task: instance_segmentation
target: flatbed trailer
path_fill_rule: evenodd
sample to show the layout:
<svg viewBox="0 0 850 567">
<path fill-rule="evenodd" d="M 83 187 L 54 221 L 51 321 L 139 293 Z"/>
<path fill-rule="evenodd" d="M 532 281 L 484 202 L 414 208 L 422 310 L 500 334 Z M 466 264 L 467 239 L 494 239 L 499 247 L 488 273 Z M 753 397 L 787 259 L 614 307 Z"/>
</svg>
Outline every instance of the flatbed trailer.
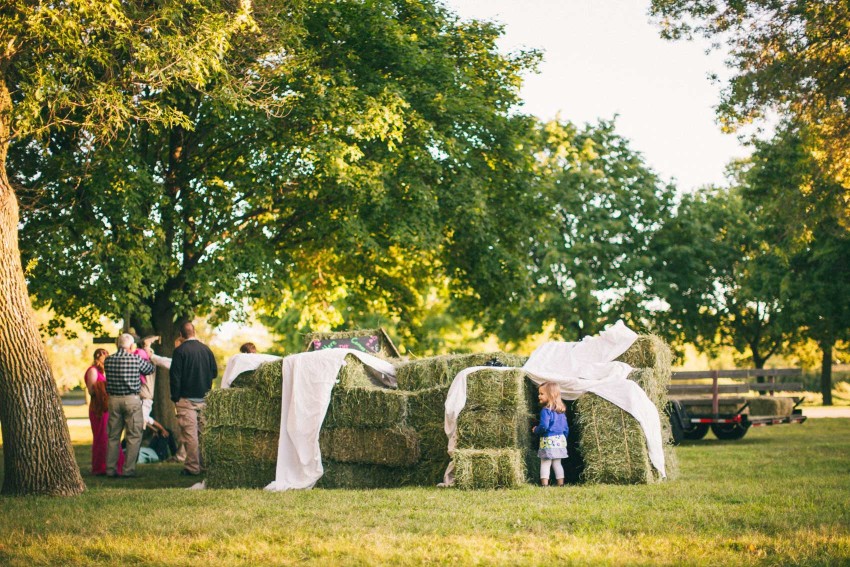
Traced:
<svg viewBox="0 0 850 567">
<path fill-rule="evenodd" d="M 693 440 L 702 439 L 710 429 L 718 439 L 734 440 L 743 438 L 751 427 L 796 423 L 802 423 L 806 420 L 798 406 L 802 403 L 803 397 L 776 397 L 787 399 L 794 403 L 789 414 L 773 415 L 751 415 L 747 410 L 753 400 L 760 399 L 739 396 L 754 391 L 774 396 L 775 392 L 802 391 L 802 384 L 795 382 L 777 382 L 775 378 L 800 378 L 801 369 L 759 369 L 674 372 L 668 391 L 670 402 L 668 409 L 675 443 L 688 439 Z M 764 379 L 756 383 L 736 382 L 721 383 L 720 378 L 733 380 Z M 687 384 L 680 384 L 684 381 L 692 382 Z"/>
</svg>

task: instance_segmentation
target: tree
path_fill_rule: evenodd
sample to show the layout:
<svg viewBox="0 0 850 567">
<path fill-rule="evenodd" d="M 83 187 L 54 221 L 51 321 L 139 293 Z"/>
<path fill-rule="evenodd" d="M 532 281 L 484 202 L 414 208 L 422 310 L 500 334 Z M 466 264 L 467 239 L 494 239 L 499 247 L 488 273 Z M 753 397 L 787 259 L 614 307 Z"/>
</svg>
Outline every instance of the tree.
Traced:
<svg viewBox="0 0 850 567">
<path fill-rule="evenodd" d="M 830 185 L 840 203 L 840 219 L 845 229 L 850 229 L 850 110 L 847 103 L 850 87 L 850 3 L 831 0 L 652 0 L 651 13 L 659 21 L 662 36 L 668 39 L 691 38 L 697 33 L 729 47 L 728 67 L 733 70 L 733 75 L 723 92 L 718 112 L 723 123 L 730 129 L 776 115 L 794 120 L 809 127 L 821 170 L 835 181 Z"/>
<path fill-rule="evenodd" d="M 528 233 L 505 219 L 525 214 L 524 143 L 530 120 L 511 111 L 518 102 L 519 75 L 537 61 L 534 52 L 503 56 L 495 45 L 501 29 L 493 24 L 461 21 L 434 1 L 313 2 L 295 20 L 286 15 L 289 35 L 270 53 L 254 53 L 268 87 L 286 103 L 286 112 L 271 116 L 247 106 L 235 108 L 227 98 L 182 87 L 145 90 L 138 95 L 143 105 L 173 101 L 189 122 L 158 128 L 132 123 L 110 144 L 92 145 L 82 132 L 58 132 L 42 143 L 22 141 L 13 148 L 18 181 L 24 188 L 23 251 L 36 297 L 62 316 L 94 320 L 99 313 L 120 318 L 128 307 L 136 330 L 161 334 L 167 353 L 178 323 L 197 313 L 229 314 L 244 301 L 263 300 L 268 306 L 294 296 L 321 306 L 339 290 L 345 290 L 348 304 L 361 311 L 367 306 L 408 321 L 422 289 L 446 273 L 456 294 L 482 304 L 522 286 L 526 274 L 519 269 Z M 168 416 L 167 380 L 157 380 L 156 415 Z"/>
<path fill-rule="evenodd" d="M 520 301 L 501 301 L 481 316 L 486 328 L 495 332 L 504 340 L 517 340 L 538 332 L 551 323 L 557 335 L 572 341 L 596 333 L 621 317 L 636 325 L 647 315 L 649 269 L 652 265 L 648 248 L 650 238 L 670 209 L 673 190 L 645 165 L 642 156 L 630 148 L 627 140 L 616 134 L 613 121 L 578 129 L 571 124 L 556 120 L 538 126 L 537 135 L 531 146 L 536 152 L 535 188 L 546 214 L 538 233 L 529 225 L 529 238 L 533 244 L 526 269 L 531 275 L 531 291 Z"/>
<path fill-rule="evenodd" d="M 832 380 L 831 376 L 832 354 L 837 342 L 850 337 L 850 237 L 841 223 L 845 210 L 839 193 L 834 186 L 836 182 L 830 173 L 824 170 L 811 141 L 813 135 L 807 125 L 781 123 L 774 138 L 757 144 L 753 157 L 753 166 L 747 174 L 746 195 L 753 201 L 759 203 L 771 229 L 770 243 L 781 258 L 786 271 L 781 284 L 782 294 L 793 322 L 801 328 L 802 335 L 816 341 L 822 352 L 821 388 L 824 405 L 831 405 Z"/>
<path fill-rule="evenodd" d="M 743 197 L 741 187 L 730 189 L 709 188 L 682 197 L 676 212 L 653 237 L 653 291 L 666 305 L 654 315 L 656 329 L 670 341 L 677 344 L 691 343 L 704 352 L 715 352 L 720 346 L 729 346 L 750 359 L 754 367 L 761 369 L 770 357 L 783 351 L 794 334 L 781 293 L 781 282 L 786 273 L 784 262 L 771 251 L 772 247 L 766 236 L 773 228 L 764 226 L 754 207 Z"/>
<path fill-rule="evenodd" d="M 195 0 L 165 0 L 155 3 L 73 0 L 50 3 L 11 0 L 0 5 L 0 251 L 4 260 L 0 271 L 0 420 L 2 424 L 5 474 L 2 493 L 72 495 L 85 489 L 74 457 L 60 401 L 33 317 L 18 246 L 19 209 L 15 192 L 7 176 L 6 163 L 10 140 L 30 136 L 41 137 L 75 127 L 90 141 L 109 138 L 128 123 L 188 125 L 188 118 L 170 100 L 141 101 L 139 95 L 145 89 L 167 91 L 178 85 L 188 88 L 216 87 L 230 93 L 233 101 L 251 88 L 251 82 L 232 83 L 221 59 L 239 34 L 254 34 L 250 2 L 243 0 L 234 8 L 232 3 Z"/>
</svg>

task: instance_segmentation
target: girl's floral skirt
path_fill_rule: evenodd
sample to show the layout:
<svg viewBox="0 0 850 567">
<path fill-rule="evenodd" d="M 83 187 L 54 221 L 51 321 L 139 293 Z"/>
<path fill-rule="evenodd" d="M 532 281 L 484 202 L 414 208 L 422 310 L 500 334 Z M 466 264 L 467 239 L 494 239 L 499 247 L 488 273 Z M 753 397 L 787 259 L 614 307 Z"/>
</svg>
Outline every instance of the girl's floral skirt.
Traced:
<svg viewBox="0 0 850 567">
<path fill-rule="evenodd" d="M 552 436 L 542 437 L 541 436 L 538 453 L 538 457 L 542 459 L 562 459 L 568 457 L 566 439 L 565 435 L 560 434 Z"/>
</svg>

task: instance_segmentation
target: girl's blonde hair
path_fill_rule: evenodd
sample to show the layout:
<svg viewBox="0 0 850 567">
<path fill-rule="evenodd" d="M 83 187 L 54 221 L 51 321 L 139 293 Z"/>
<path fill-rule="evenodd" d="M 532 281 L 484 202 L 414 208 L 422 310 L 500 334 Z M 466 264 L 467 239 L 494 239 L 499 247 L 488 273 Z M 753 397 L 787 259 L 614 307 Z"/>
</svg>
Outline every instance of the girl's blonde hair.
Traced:
<svg viewBox="0 0 850 567">
<path fill-rule="evenodd" d="M 561 397 L 560 386 L 554 382 L 545 382 L 539 386 L 539 390 L 544 396 L 546 408 L 561 413 L 565 413 L 566 409 Z"/>
</svg>

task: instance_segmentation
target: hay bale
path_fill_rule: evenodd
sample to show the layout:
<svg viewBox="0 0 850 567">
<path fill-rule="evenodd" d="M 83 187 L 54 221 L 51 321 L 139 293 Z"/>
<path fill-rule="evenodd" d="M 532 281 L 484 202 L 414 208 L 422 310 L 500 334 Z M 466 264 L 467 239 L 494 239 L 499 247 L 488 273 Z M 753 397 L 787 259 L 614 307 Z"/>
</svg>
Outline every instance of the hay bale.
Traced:
<svg viewBox="0 0 850 567">
<path fill-rule="evenodd" d="M 657 408 L 665 408 L 669 400 L 668 395 L 668 386 L 670 382 L 670 373 L 660 372 L 654 369 L 648 368 L 639 368 L 634 370 L 629 374 L 628 378 L 638 384 Z"/>
<path fill-rule="evenodd" d="M 459 449 L 454 452 L 453 459 L 455 466 L 455 487 L 462 489 L 478 489 L 515 488 L 524 484 L 526 480 L 526 473 L 523 454 L 517 449 Z"/>
<path fill-rule="evenodd" d="M 391 429 L 322 428 L 320 435 L 320 446 L 323 457 L 339 462 L 348 463 L 375 464 L 398 467 L 411 466 L 420 459 L 419 437 L 413 429 L 404 427 L 396 427 Z"/>
<path fill-rule="evenodd" d="M 396 366 L 396 374 L 399 390 L 413 391 L 451 384 L 446 378 L 449 372 L 447 362 L 450 355 L 445 355 L 404 362 Z"/>
<path fill-rule="evenodd" d="M 656 474 L 649 460 L 645 436 L 637 421 L 629 414 L 607 401 L 593 394 L 585 394 L 576 401 L 576 413 L 579 437 L 579 448 L 585 464 L 582 478 L 585 482 L 593 484 L 605 483 L 620 484 L 646 484 L 656 480 Z"/>
<path fill-rule="evenodd" d="M 345 357 L 345 365 L 341 368 L 337 378 L 338 380 L 338 387 L 346 389 L 359 388 L 373 388 L 375 387 L 370 379 L 365 366 L 361 360 L 352 354 Z"/>
<path fill-rule="evenodd" d="M 205 428 L 201 441 L 201 449 L 204 461 L 208 467 L 213 467 L 220 463 L 227 462 L 277 461 L 279 433 L 226 426 L 228 427 L 219 427 Z"/>
<path fill-rule="evenodd" d="M 575 412 L 578 437 L 578 448 L 584 467 L 581 477 L 584 482 L 595 484 L 603 483 L 620 484 L 641 484 L 658 482 L 662 479 L 650 462 L 644 433 L 637 421 L 626 412 L 594 394 L 587 394 L 575 401 Z M 668 479 L 678 477 L 678 464 L 672 443 L 672 430 L 666 413 L 663 409 L 659 411 L 662 427 L 662 437 L 664 441 L 665 467 Z"/>
<path fill-rule="evenodd" d="M 653 335 L 641 335 L 635 341 L 629 349 L 615 360 L 627 363 L 634 368 L 645 368 L 652 369 L 666 375 L 667 381 L 672 371 L 672 352 L 667 343 L 657 336 Z"/>
<path fill-rule="evenodd" d="M 400 468 L 369 464 L 343 463 L 323 458 L 324 473 L 317 483 L 317 487 L 324 488 L 357 489 L 369 489 L 398 487 L 403 486 L 409 471 Z"/>
<path fill-rule="evenodd" d="M 708 397 L 701 403 L 693 403 L 693 400 L 682 400 L 682 405 L 689 415 L 704 416 L 712 415 L 712 406 Z M 723 398 L 720 398 L 718 406 L 718 413 L 722 415 L 725 414 L 736 414 L 744 406 L 745 402 L 724 402 Z M 748 407 L 739 413 L 747 415 L 751 413 L 750 408 Z"/>
<path fill-rule="evenodd" d="M 445 403 L 449 387 L 447 386 L 439 386 L 406 393 L 408 402 L 407 417 L 407 424 L 417 429 L 434 426 L 443 427 L 445 415 Z"/>
<path fill-rule="evenodd" d="M 524 413 L 507 414 L 482 410 L 476 411 L 464 409 L 459 415 L 457 425 L 457 447 L 467 449 L 481 449 L 520 448 L 523 444 L 521 438 L 530 435 L 528 424 L 528 416 Z"/>
<path fill-rule="evenodd" d="M 243 388 L 215 389 L 206 395 L 206 406 L 202 414 L 202 427 L 204 431 L 214 428 L 227 426 L 278 433 L 280 429 L 281 407 L 281 396 L 271 397 L 261 391 Z"/>
<path fill-rule="evenodd" d="M 244 372 L 238 375 L 232 382 L 231 387 L 255 390 L 263 393 L 268 397 L 275 397 L 280 399 L 282 394 L 282 361 L 278 360 L 264 363 L 251 372 Z"/>
<path fill-rule="evenodd" d="M 477 371 L 467 377 L 467 399 L 466 408 L 473 410 L 484 410 L 503 413 L 514 413 L 522 410 L 526 404 L 525 395 L 525 373 L 521 370 L 511 370 L 507 371 L 486 369 Z"/>
<path fill-rule="evenodd" d="M 755 416 L 790 416 L 794 408 L 795 402 L 792 398 L 786 397 L 761 396 L 748 399 L 749 405 L 750 415 Z"/>
<path fill-rule="evenodd" d="M 236 377 L 231 384 L 231 388 L 240 388 L 256 390 L 262 392 L 268 396 L 280 398 L 282 394 L 282 360 L 262 363 L 256 370 L 243 372 Z M 348 355 L 345 359 L 346 364 L 342 367 L 337 378 L 339 382 L 339 386 L 343 388 L 375 388 L 368 375 L 364 364 L 355 355 Z"/>
<path fill-rule="evenodd" d="M 403 423 L 407 413 L 408 395 L 402 392 L 371 387 L 367 388 L 345 388 L 340 386 L 333 389 L 327 415 L 323 424 L 323 428 L 355 427 L 380 429 L 393 427 Z"/>
<path fill-rule="evenodd" d="M 240 462 L 221 462 L 213 466 L 208 466 L 205 478 L 206 488 L 263 488 L 276 479 L 276 461 L 246 461 Z"/>
<path fill-rule="evenodd" d="M 456 355 L 444 355 L 411 361 L 400 364 L 396 369 L 398 384 L 399 389 L 410 391 L 444 385 L 450 385 L 457 373 L 466 368 L 474 366 L 483 366 L 494 359 L 504 366 L 513 367 L 521 367 L 526 361 L 527 357 L 499 352 L 479 353 Z"/>
</svg>

